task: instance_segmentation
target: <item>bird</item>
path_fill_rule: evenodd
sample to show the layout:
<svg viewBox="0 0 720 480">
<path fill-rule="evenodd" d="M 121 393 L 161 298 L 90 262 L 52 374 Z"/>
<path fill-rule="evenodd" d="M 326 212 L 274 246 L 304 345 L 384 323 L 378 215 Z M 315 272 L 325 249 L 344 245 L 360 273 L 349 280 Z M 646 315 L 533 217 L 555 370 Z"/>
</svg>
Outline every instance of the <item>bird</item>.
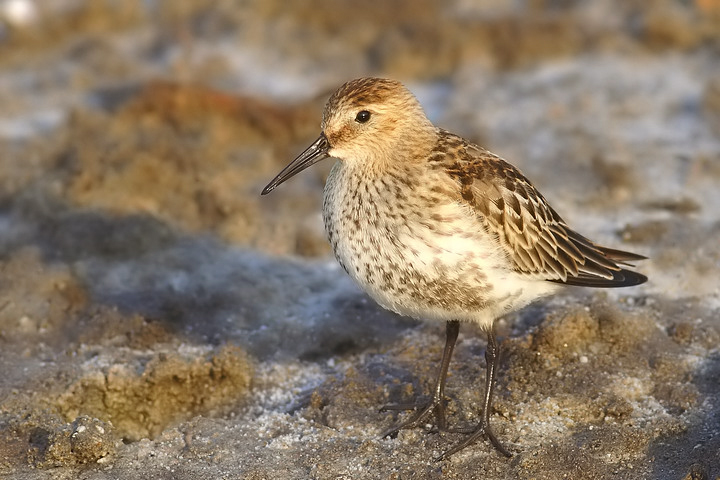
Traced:
<svg viewBox="0 0 720 480">
<path fill-rule="evenodd" d="M 499 441 L 489 422 L 500 351 L 494 323 L 500 318 L 540 298 L 554 294 L 565 285 L 588 287 L 629 287 L 647 282 L 647 276 L 630 269 L 646 256 L 601 246 L 573 230 L 518 168 L 484 148 L 432 124 L 416 97 L 400 81 L 366 76 L 344 83 L 330 96 L 323 111 L 319 137 L 281 171 L 260 193 L 264 196 L 295 175 L 328 157 L 336 159 L 324 186 L 322 208 L 325 229 L 335 257 L 344 270 L 379 305 L 398 314 L 419 319 L 446 322 L 446 339 L 439 370 L 429 400 L 409 405 L 386 405 L 382 410 L 416 410 L 409 418 L 382 433 L 382 437 L 395 437 L 401 429 L 423 427 L 432 421 L 437 430 L 467 433 L 466 438 L 436 458 L 442 460 L 485 438 L 506 458 L 513 454 Z M 481 419 L 476 427 L 449 429 L 446 417 L 446 378 L 461 323 L 476 324 L 487 336 L 485 385 Z"/>
</svg>

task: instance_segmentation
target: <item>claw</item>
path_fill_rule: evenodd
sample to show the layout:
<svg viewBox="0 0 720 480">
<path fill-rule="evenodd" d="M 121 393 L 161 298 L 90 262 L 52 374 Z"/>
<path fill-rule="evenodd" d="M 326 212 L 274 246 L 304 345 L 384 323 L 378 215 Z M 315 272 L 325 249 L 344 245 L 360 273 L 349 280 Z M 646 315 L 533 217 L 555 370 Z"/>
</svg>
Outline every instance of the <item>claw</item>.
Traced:
<svg viewBox="0 0 720 480">
<path fill-rule="evenodd" d="M 482 437 L 486 437 L 498 451 L 506 457 L 510 458 L 512 455 L 499 441 L 490 427 L 490 408 L 492 401 L 492 397 L 494 382 L 499 355 L 499 346 L 496 340 L 494 331 L 491 330 L 488 334 L 488 346 L 486 352 L 486 385 L 483 409 L 483 415 L 482 420 L 478 426 L 474 429 L 466 439 L 448 450 L 435 459 L 438 461 L 445 459 L 454 454 L 471 445 Z M 456 429 L 460 432 L 467 431 L 466 429 Z"/>
<path fill-rule="evenodd" d="M 485 394 L 483 400 L 483 417 L 481 423 L 475 428 L 462 428 L 448 429 L 445 409 L 446 399 L 444 392 L 449 363 L 457 338 L 459 330 L 459 321 L 447 321 L 446 343 L 441 362 L 441 367 L 435 385 L 431 399 L 428 403 L 389 405 L 382 407 L 379 411 L 400 410 L 421 410 L 408 419 L 383 432 L 381 439 L 390 436 L 394 438 L 401 429 L 415 428 L 426 425 L 431 417 L 435 417 L 437 430 L 446 432 L 470 434 L 467 438 L 439 456 L 435 460 L 440 461 L 445 459 L 478 441 L 482 437 L 486 437 L 500 453 L 509 458 L 513 455 L 500 443 L 489 425 L 494 383 L 499 357 L 499 349 L 494 330 L 490 329 L 488 333 L 488 346 L 486 350 L 486 371 Z"/>
<path fill-rule="evenodd" d="M 420 409 L 420 411 L 409 419 L 394 426 L 389 429 L 382 434 L 381 439 L 390 436 L 394 438 L 400 430 L 420 427 L 427 424 L 429 418 L 434 416 L 436 420 L 436 425 L 439 431 L 447 430 L 447 423 L 445 413 L 445 399 L 437 400 L 434 399 L 423 406 L 423 404 L 405 405 L 387 405 L 381 408 L 381 411 L 394 410 L 416 410 Z"/>
<path fill-rule="evenodd" d="M 503 446 L 497 439 L 494 433 L 490 428 L 489 425 L 484 425 L 483 422 L 464 440 L 435 458 L 435 461 L 441 461 L 446 459 L 478 441 L 482 437 L 486 437 L 497 450 L 503 455 L 508 458 L 512 458 L 512 453 Z"/>
<path fill-rule="evenodd" d="M 421 409 L 418 413 L 409 419 L 395 426 L 383 433 L 382 438 L 389 436 L 395 436 L 402 429 L 414 428 L 425 425 L 428 418 L 434 416 L 437 422 L 437 428 L 441 431 L 447 430 L 447 424 L 445 410 L 446 399 L 444 393 L 446 379 L 449 365 L 452 354 L 459 332 L 459 321 L 448 321 L 446 327 L 446 344 L 444 349 L 440 368 L 431 399 L 428 403 L 418 403 L 411 405 L 387 405 L 381 408 L 381 411 L 394 410 L 416 410 Z"/>
</svg>

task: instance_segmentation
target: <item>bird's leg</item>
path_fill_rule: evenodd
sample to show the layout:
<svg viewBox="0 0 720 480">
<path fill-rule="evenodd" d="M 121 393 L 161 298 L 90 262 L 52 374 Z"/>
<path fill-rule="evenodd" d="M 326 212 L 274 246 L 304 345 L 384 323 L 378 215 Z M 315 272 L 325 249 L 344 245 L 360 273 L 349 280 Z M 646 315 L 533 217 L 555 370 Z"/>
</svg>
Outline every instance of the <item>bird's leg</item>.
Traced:
<svg viewBox="0 0 720 480">
<path fill-rule="evenodd" d="M 496 337 L 494 327 L 487 332 L 488 342 L 485 355 L 486 359 L 486 371 L 485 394 L 483 404 L 483 416 L 479 425 L 468 433 L 471 433 L 466 439 L 442 454 L 436 460 L 441 460 L 446 458 L 473 444 L 482 437 L 486 437 L 500 453 L 507 457 L 511 457 L 511 454 L 497 439 L 489 424 L 492 399 L 496 372 L 499 360 L 500 349 Z M 459 429 L 455 431 L 463 431 Z"/>
<path fill-rule="evenodd" d="M 381 408 L 381 411 L 396 410 L 420 410 L 409 419 L 391 428 L 383 433 L 381 437 L 391 436 L 395 436 L 400 430 L 405 429 L 418 427 L 424 425 L 430 417 L 434 416 L 437 422 L 437 426 L 439 430 L 447 430 L 447 424 L 445 410 L 445 397 L 444 392 L 449 365 L 459 332 L 459 321 L 448 321 L 446 325 L 446 341 L 441 362 L 440 370 L 433 389 L 433 393 L 432 397 L 428 403 L 415 404 L 409 405 L 387 405 Z"/>
</svg>

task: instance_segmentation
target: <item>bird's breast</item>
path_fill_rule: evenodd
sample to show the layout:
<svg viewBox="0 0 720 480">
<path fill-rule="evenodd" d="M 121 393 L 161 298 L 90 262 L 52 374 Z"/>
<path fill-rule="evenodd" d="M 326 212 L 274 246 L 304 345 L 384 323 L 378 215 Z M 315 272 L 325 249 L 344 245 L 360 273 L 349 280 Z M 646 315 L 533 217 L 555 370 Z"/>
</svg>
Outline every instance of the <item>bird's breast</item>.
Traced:
<svg viewBox="0 0 720 480">
<path fill-rule="evenodd" d="M 381 305 L 400 314 L 416 317 L 458 318 L 459 312 L 482 311 L 492 303 L 492 283 L 489 279 L 503 269 L 504 257 L 480 224 L 479 219 L 452 195 L 452 184 L 428 174 L 424 181 L 413 181 L 411 172 L 370 177 L 338 161 L 329 175 L 324 191 L 323 214 L 327 234 L 336 258 L 349 275 L 372 297 Z"/>
</svg>

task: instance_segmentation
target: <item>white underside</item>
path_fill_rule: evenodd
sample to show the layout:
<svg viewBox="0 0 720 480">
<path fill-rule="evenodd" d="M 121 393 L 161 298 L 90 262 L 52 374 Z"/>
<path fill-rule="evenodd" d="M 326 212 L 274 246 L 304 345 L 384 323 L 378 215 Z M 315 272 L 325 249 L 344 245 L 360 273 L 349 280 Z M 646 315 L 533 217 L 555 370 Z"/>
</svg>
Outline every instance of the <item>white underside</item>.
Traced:
<svg viewBox="0 0 720 480">
<path fill-rule="evenodd" d="M 372 192 L 371 198 L 354 198 L 353 222 L 341 223 L 334 216 L 346 209 L 350 193 L 340 188 L 350 181 L 341 177 L 353 174 L 346 165 L 339 163 L 332 170 L 325 192 L 326 229 L 332 224 L 336 230 L 335 256 L 361 288 L 383 307 L 402 315 L 423 319 L 446 321 L 457 320 L 477 323 L 484 328 L 489 328 L 498 317 L 524 306 L 536 299 L 554 292 L 559 285 L 518 274 L 511 269 L 509 261 L 499 245 L 488 235 L 483 232 L 480 221 L 470 209 L 456 202 L 448 201 L 430 206 L 404 205 L 417 213 L 402 223 L 377 215 L 395 199 L 383 197 L 382 192 Z M 415 296 L 400 292 L 377 280 L 373 271 L 368 273 L 361 266 L 378 264 L 379 259 L 381 264 L 397 265 L 397 283 L 416 292 Z M 426 288 L 425 280 L 442 286 L 442 300 L 432 296 L 432 290 Z M 466 307 L 458 298 L 487 299 L 483 306 Z M 429 293 L 427 302 L 416 294 L 424 289 Z M 432 221 L 433 217 L 451 220 L 442 222 Z M 358 227 L 364 234 L 357 235 Z"/>
</svg>

